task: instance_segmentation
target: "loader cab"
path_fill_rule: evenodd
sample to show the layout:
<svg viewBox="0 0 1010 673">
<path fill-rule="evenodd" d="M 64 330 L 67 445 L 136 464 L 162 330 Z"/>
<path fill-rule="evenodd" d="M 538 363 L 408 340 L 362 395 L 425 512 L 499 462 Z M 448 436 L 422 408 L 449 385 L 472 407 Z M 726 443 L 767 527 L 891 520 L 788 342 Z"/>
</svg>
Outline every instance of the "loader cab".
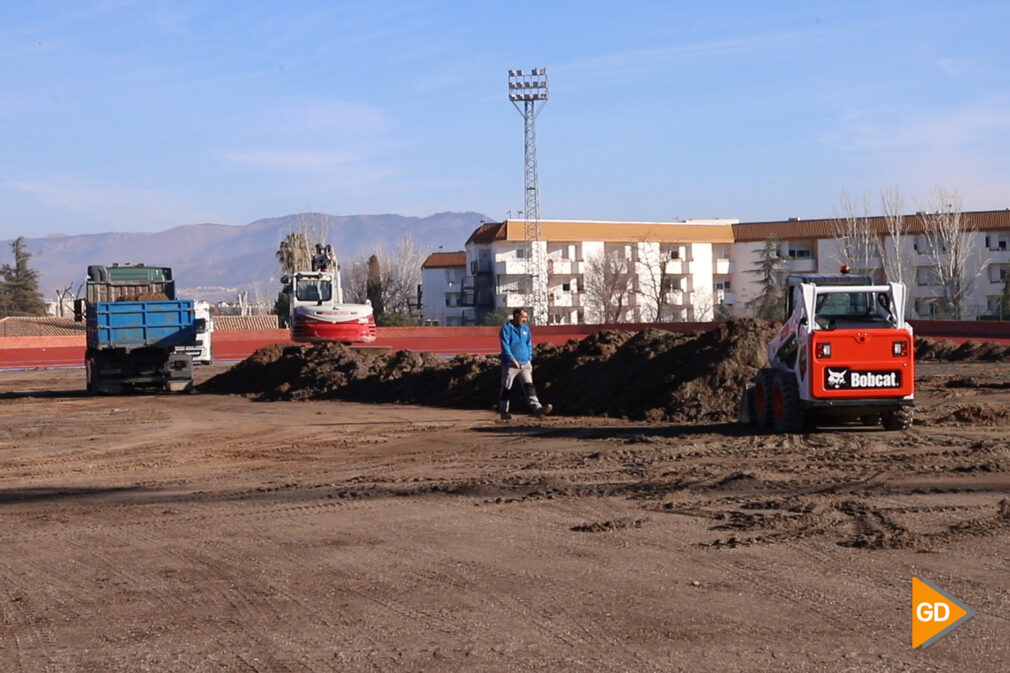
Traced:
<svg viewBox="0 0 1010 673">
<path fill-rule="evenodd" d="M 296 300 L 302 302 L 329 302 L 332 298 L 332 282 L 327 278 L 296 276 L 294 290 Z"/>
<path fill-rule="evenodd" d="M 843 274 L 839 275 L 805 274 L 792 274 L 787 277 L 787 320 L 797 305 L 803 302 L 803 286 L 814 286 L 813 304 L 808 306 L 813 309 L 814 329 L 834 329 L 839 327 L 882 326 L 896 323 L 897 318 L 892 307 L 892 284 L 875 285 L 871 277 L 864 275 Z"/>
</svg>

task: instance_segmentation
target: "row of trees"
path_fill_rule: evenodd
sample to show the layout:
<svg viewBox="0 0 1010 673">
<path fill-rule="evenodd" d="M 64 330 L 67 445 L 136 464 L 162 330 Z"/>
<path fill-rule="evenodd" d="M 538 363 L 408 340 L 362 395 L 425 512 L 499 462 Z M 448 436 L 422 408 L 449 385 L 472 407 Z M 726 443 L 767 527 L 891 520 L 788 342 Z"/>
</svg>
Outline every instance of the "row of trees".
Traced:
<svg viewBox="0 0 1010 673">
<path fill-rule="evenodd" d="M 937 317 L 957 319 L 970 315 L 966 307 L 978 280 L 988 266 L 988 261 L 971 238 L 978 229 L 963 212 L 961 194 L 937 188 L 925 210 L 918 211 L 910 222 L 906 214 L 905 200 L 897 188 L 892 187 L 879 195 L 884 228 L 879 227 L 878 219 L 871 216 L 870 199 L 864 195 L 861 209 L 848 193 L 843 193 L 841 199 L 842 217 L 836 219 L 833 233 L 837 251 L 836 260 L 839 265 L 848 265 L 854 272 L 871 276 L 876 281 L 900 282 L 906 285 L 923 284 L 935 289 L 930 301 L 934 303 Z M 770 319 L 782 317 L 784 299 L 782 295 L 781 278 L 785 260 L 779 256 L 778 241 L 768 240 L 759 252 L 755 268 L 747 271 L 757 276 L 758 294 L 746 304 L 754 316 Z M 1001 302 L 1001 316 L 1010 316 L 1010 274 L 1005 274 Z M 909 246 L 908 239 L 913 230 L 920 238 L 916 246 Z M 925 267 L 916 264 L 915 256 L 923 256 L 926 261 Z M 915 274 L 924 274 L 925 278 L 917 278 Z"/>
</svg>

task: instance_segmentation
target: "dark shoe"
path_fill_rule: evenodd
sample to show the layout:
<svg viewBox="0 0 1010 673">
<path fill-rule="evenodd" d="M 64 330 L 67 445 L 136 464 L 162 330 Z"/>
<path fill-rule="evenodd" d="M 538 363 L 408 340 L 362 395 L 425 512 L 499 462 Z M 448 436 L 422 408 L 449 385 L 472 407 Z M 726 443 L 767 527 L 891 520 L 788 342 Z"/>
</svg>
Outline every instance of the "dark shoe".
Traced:
<svg viewBox="0 0 1010 673">
<path fill-rule="evenodd" d="M 534 413 L 537 416 L 542 416 L 547 415 L 551 413 L 553 409 L 553 404 L 548 404 L 535 410 Z"/>
<path fill-rule="evenodd" d="M 506 412 L 501 412 L 500 415 L 500 419 L 503 420 L 511 420 L 512 417 L 510 413 Z"/>
</svg>

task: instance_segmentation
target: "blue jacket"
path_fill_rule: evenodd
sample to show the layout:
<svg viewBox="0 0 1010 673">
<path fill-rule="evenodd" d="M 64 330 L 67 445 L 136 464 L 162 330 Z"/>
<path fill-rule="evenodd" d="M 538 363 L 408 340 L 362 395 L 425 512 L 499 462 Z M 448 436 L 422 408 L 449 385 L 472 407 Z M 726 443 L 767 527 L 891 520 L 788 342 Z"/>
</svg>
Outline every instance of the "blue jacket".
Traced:
<svg viewBox="0 0 1010 673">
<path fill-rule="evenodd" d="M 528 325 L 516 326 L 510 319 L 500 330 L 501 353 L 502 365 L 510 365 L 513 358 L 521 365 L 531 361 L 532 357 L 531 331 Z"/>
</svg>

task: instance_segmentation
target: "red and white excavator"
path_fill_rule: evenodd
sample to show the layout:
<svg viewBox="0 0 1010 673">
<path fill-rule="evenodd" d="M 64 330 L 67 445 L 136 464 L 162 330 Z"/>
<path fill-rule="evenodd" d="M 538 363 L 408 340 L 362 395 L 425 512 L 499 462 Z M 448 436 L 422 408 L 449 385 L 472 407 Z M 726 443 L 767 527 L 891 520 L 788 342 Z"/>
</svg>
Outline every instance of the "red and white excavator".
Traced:
<svg viewBox="0 0 1010 673">
<path fill-rule="evenodd" d="M 361 304 L 344 303 L 339 270 L 331 245 L 316 244 L 311 263 L 311 271 L 299 271 L 284 276 L 281 280 L 290 299 L 290 327 L 292 340 L 296 342 L 341 342 L 347 344 L 369 344 L 376 340 L 376 326 L 371 303 Z"/>
</svg>

